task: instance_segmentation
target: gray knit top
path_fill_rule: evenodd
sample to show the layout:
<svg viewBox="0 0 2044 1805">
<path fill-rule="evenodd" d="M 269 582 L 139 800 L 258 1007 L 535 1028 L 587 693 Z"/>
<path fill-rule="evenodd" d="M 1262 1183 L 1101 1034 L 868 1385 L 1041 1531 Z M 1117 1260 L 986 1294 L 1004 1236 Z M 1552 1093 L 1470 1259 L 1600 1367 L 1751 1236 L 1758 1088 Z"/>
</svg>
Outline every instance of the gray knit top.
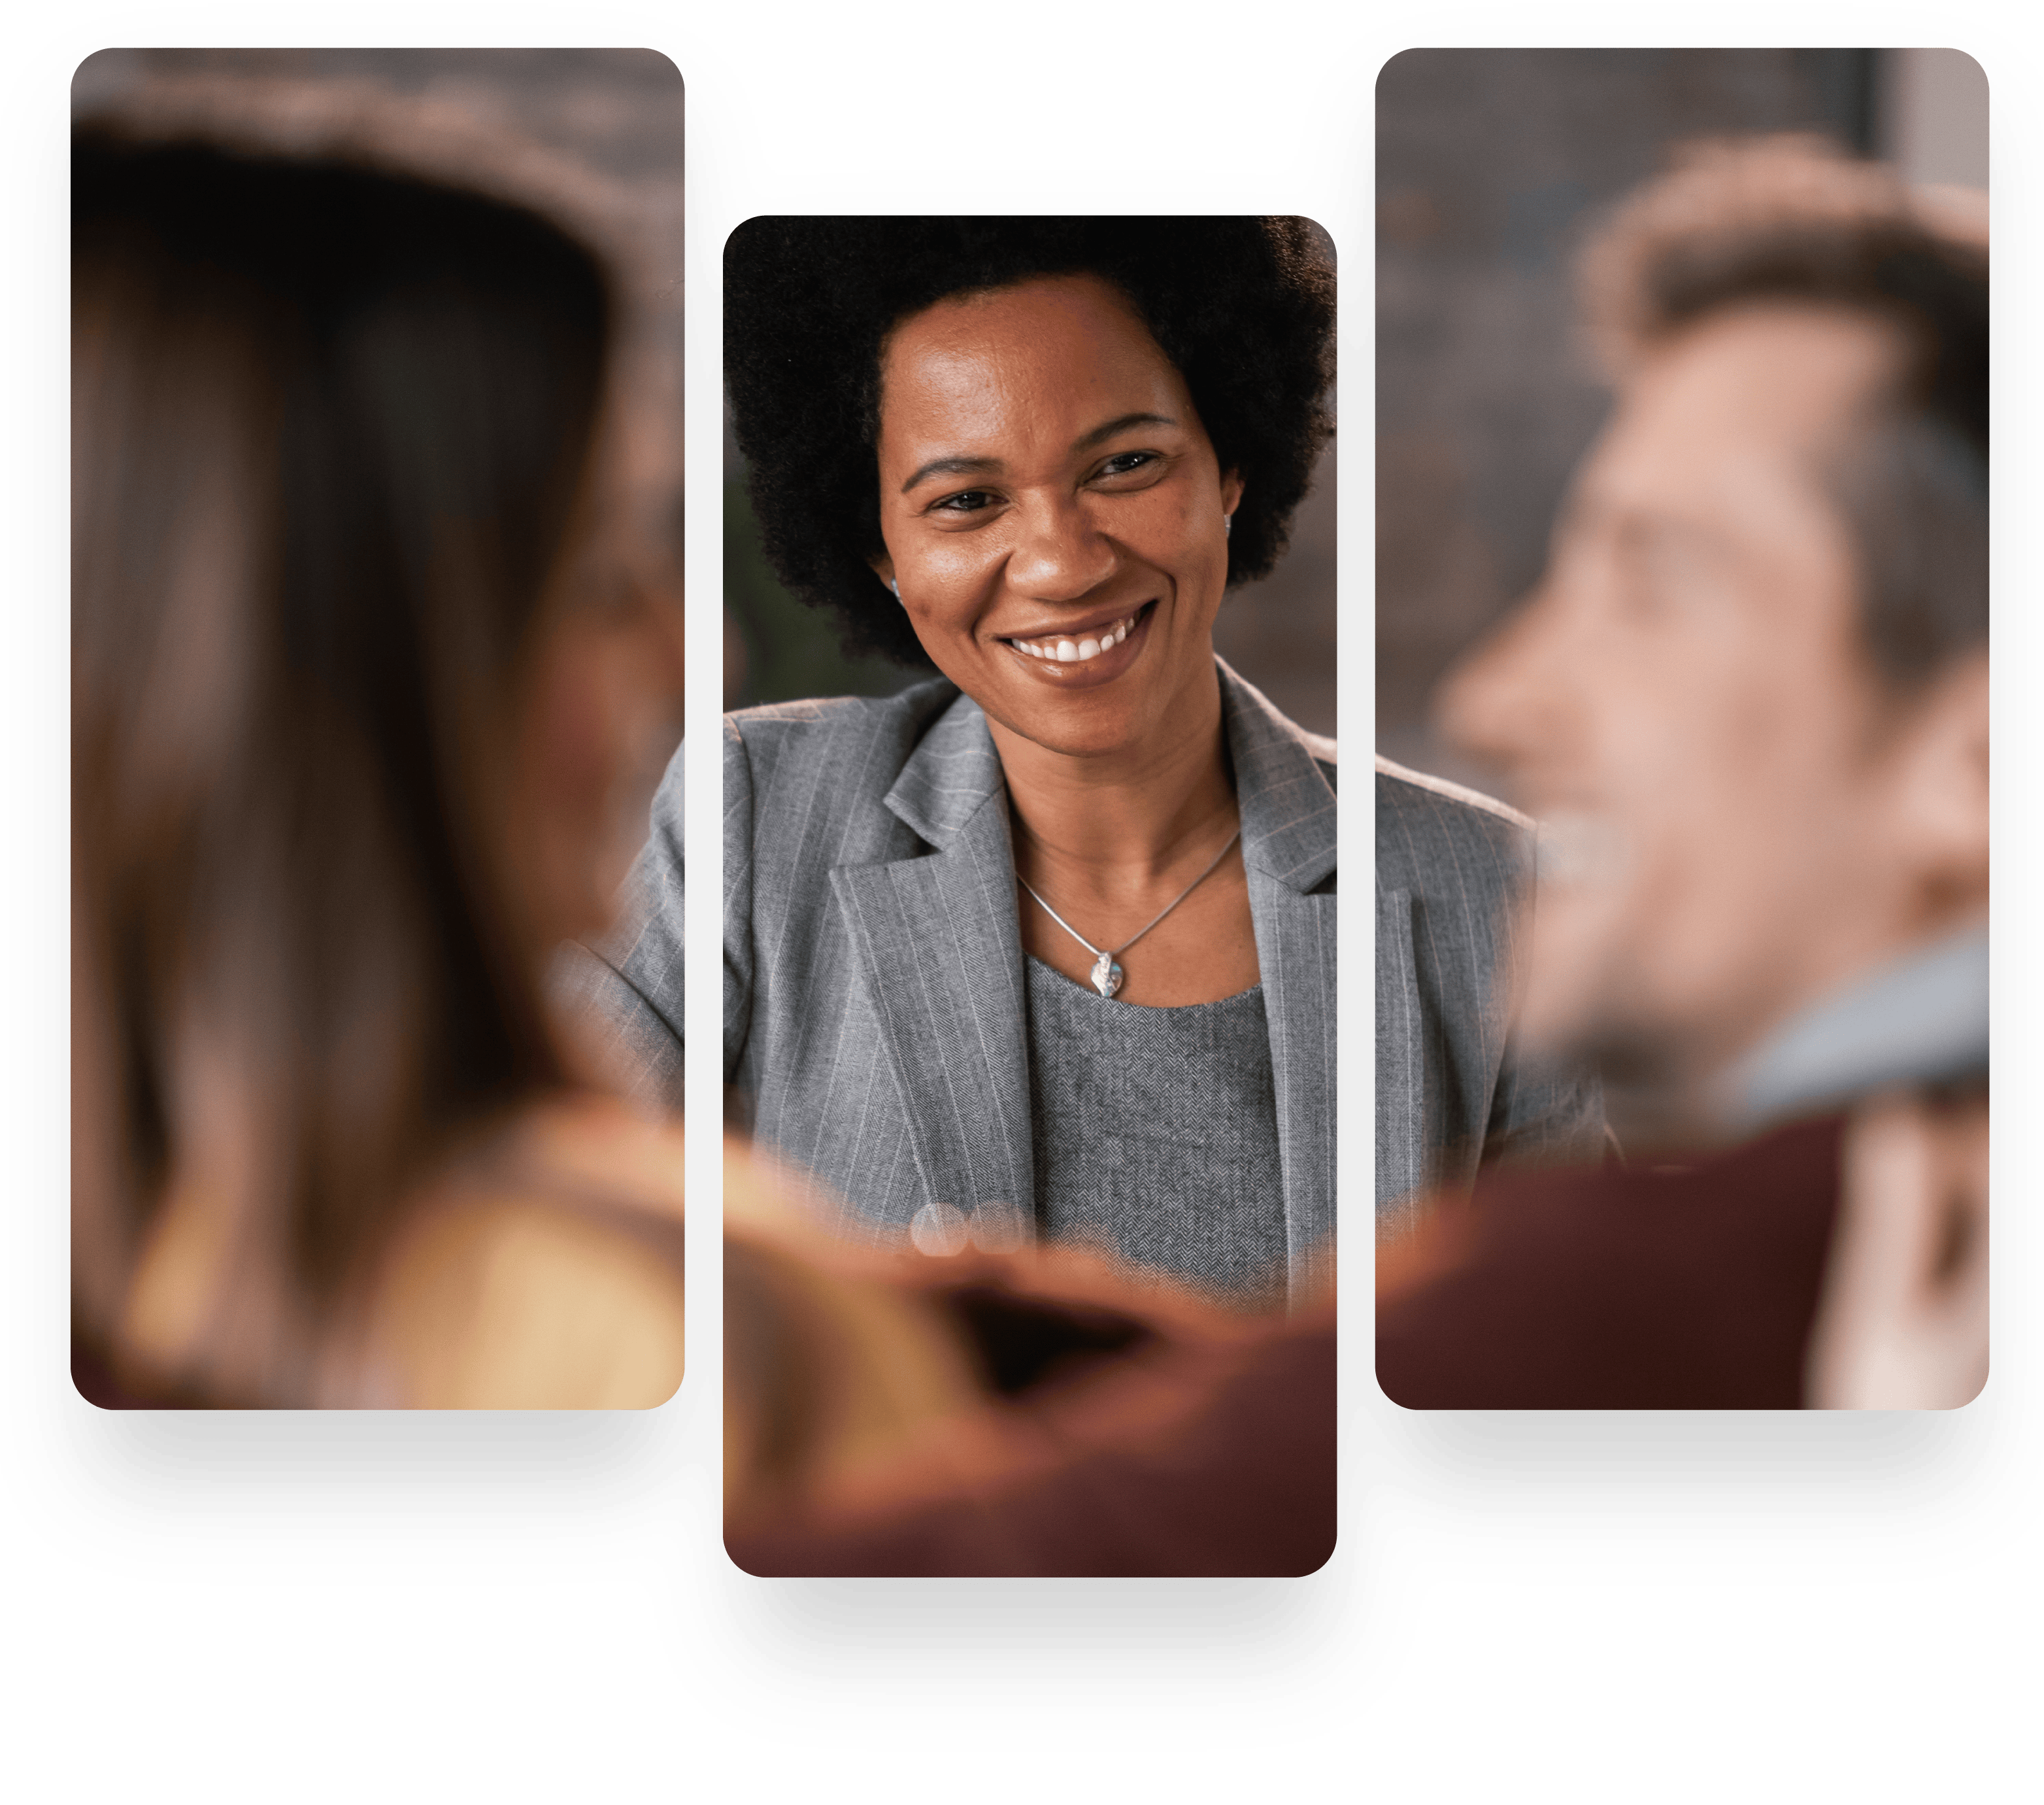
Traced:
<svg viewBox="0 0 2044 1805">
<path fill-rule="evenodd" d="M 1027 960 L 1029 1050 L 1036 1222 L 1045 1238 L 1101 1240 L 1123 1259 L 1258 1301 L 1265 1287 L 1281 1298 L 1288 1249 L 1268 1026 L 1261 985 L 1214 1003 L 1177 1007 L 1145 1007 L 1105 999 L 1032 956 Z"/>
</svg>

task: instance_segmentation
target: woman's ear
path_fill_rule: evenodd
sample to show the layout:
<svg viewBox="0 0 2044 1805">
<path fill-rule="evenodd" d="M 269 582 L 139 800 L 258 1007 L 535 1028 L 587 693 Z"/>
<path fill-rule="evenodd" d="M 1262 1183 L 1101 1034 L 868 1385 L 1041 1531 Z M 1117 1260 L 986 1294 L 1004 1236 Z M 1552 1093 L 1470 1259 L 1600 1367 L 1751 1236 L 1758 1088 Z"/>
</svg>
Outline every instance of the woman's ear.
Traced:
<svg viewBox="0 0 2044 1805">
<path fill-rule="evenodd" d="M 1239 509 L 1244 486 L 1239 473 L 1231 470 L 1223 475 L 1220 487 L 1223 515 L 1231 517 Z"/>
<path fill-rule="evenodd" d="M 893 563 L 890 555 L 884 553 L 868 560 L 870 567 L 885 587 L 899 599 L 899 595 Z"/>
</svg>

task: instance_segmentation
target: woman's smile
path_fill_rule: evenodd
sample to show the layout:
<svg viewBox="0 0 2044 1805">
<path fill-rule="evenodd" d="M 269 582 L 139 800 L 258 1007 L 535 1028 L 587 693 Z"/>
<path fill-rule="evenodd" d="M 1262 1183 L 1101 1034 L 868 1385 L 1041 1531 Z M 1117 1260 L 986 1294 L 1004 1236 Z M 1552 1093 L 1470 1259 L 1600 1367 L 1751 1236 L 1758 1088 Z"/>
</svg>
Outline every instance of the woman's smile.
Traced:
<svg viewBox="0 0 2044 1805">
<path fill-rule="evenodd" d="M 1001 641 L 1032 665 L 1032 675 L 1065 688 L 1092 687 L 1115 680 L 1135 663 L 1147 639 L 1147 628 L 1157 604 L 1152 600 L 1132 610 L 1100 620 L 1097 612 L 1082 621 L 1033 633 L 1000 635 Z"/>
<path fill-rule="evenodd" d="M 1207 729 L 1218 710 L 1211 630 L 1228 583 L 1227 518 L 1240 495 L 1240 482 L 1221 471 L 1183 379 L 1124 295 L 1098 277 L 1060 275 L 940 302 L 896 326 L 883 356 L 878 481 L 885 555 L 874 568 L 897 596 L 929 658 L 1003 729 L 1051 749 L 1082 756 L 1157 748 L 1175 733 Z"/>
</svg>

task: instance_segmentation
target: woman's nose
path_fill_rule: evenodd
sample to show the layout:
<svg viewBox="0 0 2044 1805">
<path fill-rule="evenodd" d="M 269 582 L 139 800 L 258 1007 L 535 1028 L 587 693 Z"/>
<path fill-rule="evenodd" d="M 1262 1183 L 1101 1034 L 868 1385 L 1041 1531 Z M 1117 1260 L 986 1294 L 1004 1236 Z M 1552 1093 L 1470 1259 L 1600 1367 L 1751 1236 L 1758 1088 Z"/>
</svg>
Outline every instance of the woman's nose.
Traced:
<svg viewBox="0 0 2044 1805">
<path fill-rule="evenodd" d="M 1097 528 L 1083 502 L 1075 496 L 1031 498 L 1018 511 L 1020 533 L 1006 566 L 1009 584 L 1032 598 L 1048 602 L 1076 601 L 1090 594 L 1114 574 L 1119 560 L 1112 541 Z"/>
</svg>

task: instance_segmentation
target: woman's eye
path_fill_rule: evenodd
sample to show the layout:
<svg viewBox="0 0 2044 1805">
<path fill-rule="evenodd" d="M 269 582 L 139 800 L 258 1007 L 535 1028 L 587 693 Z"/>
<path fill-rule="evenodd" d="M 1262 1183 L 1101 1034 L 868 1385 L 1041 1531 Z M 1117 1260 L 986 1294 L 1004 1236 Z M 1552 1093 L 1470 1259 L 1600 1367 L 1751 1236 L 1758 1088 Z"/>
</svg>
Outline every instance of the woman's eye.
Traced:
<svg viewBox="0 0 2044 1805">
<path fill-rule="evenodd" d="M 1158 461 L 1158 455 L 1144 450 L 1117 454 L 1105 461 L 1097 474 L 1105 478 L 1132 473 Z"/>
<path fill-rule="evenodd" d="M 996 498 L 990 491 L 970 491 L 945 497 L 933 505 L 932 511 L 976 512 L 992 505 Z"/>
</svg>

